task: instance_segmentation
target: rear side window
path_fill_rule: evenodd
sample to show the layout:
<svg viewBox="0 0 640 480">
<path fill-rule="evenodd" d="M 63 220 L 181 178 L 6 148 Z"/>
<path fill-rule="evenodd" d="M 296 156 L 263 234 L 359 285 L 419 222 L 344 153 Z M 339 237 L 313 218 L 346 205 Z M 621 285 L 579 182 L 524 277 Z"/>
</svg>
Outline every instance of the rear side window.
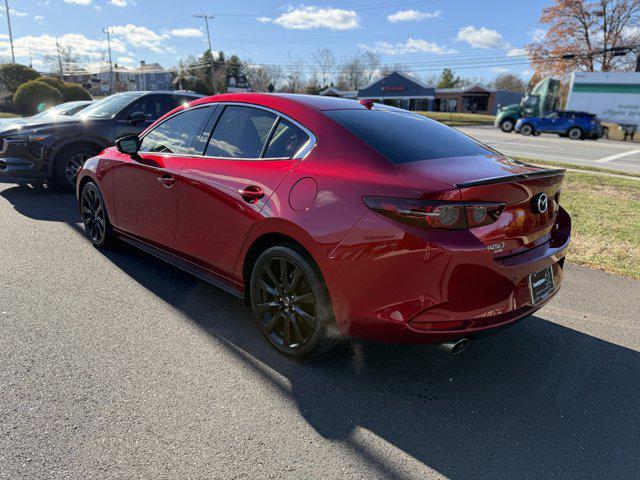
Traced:
<svg viewBox="0 0 640 480">
<path fill-rule="evenodd" d="M 213 131 L 205 152 L 205 156 L 228 158 L 259 158 L 275 122 L 277 118 L 276 114 L 260 109 L 241 106 L 226 106 Z"/>
<path fill-rule="evenodd" d="M 211 111 L 210 108 L 205 107 L 188 110 L 179 113 L 166 120 L 145 135 L 142 140 L 140 152 L 149 152 L 183 154 L 187 155 L 194 154 L 193 139 L 203 121 L 208 117 Z"/>
<path fill-rule="evenodd" d="M 309 141 L 309 137 L 301 128 L 286 120 L 281 118 L 270 140 L 264 156 L 266 158 L 293 158 L 300 149 Z"/>
<path fill-rule="evenodd" d="M 456 130 L 420 115 L 416 114 L 376 110 L 335 110 L 324 112 L 331 118 L 339 123 L 396 164 L 439 158 L 493 154 L 494 151 Z"/>
</svg>

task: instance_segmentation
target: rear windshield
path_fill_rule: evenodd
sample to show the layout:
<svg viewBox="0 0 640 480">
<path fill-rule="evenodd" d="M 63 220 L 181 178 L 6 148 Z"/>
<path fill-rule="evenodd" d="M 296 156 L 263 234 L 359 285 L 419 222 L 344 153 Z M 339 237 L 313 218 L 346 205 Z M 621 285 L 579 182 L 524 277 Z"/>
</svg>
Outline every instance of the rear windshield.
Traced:
<svg viewBox="0 0 640 480">
<path fill-rule="evenodd" d="M 385 156 L 392 162 L 397 164 L 438 158 L 495 154 L 491 149 L 452 128 L 417 114 L 378 110 L 334 110 L 325 112 L 328 116 L 342 125 Z"/>
</svg>

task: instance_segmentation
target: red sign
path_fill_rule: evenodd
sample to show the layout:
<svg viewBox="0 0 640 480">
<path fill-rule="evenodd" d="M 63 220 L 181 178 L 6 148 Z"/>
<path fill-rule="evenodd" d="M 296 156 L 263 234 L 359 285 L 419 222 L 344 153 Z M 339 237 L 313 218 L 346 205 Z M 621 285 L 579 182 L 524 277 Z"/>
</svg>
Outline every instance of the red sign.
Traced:
<svg viewBox="0 0 640 480">
<path fill-rule="evenodd" d="M 384 86 L 382 87 L 382 91 L 404 91 L 406 90 L 406 86 L 404 85 L 399 85 L 395 86 Z"/>
</svg>

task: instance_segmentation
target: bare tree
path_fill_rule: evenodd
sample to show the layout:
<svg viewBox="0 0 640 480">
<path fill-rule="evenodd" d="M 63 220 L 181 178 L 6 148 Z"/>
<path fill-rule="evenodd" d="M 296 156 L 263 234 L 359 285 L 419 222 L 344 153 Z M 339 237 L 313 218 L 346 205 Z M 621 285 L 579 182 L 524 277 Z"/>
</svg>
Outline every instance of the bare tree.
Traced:
<svg viewBox="0 0 640 480">
<path fill-rule="evenodd" d="M 366 72 L 366 68 L 362 58 L 358 54 L 345 60 L 340 70 L 338 78 L 338 88 L 342 90 L 356 90 L 365 84 Z"/>
<path fill-rule="evenodd" d="M 328 86 L 333 75 L 336 65 L 336 60 L 332 51 L 325 47 L 324 48 L 320 48 L 313 52 L 311 58 L 314 68 L 314 72 L 321 87 L 325 87 Z"/>
<path fill-rule="evenodd" d="M 629 55 L 622 55 L 611 47 L 628 47 L 639 44 L 640 34 L 637 27 L 640 23 L 640 0 L 555 0 L 553 5 L 543 9 L 540 22 L 549 26 L 543 40 L 527 45 L 526 50 L 536 71 L 542 74 L 563 75 L 575 69 L 591 71 L 631 70 L 636 60 Z"/>
<path fill-rule="evenodd" d="M 289 52 L 289 61 L 286 67 L 285 78 L 286 83 L 283 89 L 285 92 L 296 93 L 302 91 L 304 84 L 304 69 L 305 63 L 301 58 L 294 59 Z"/>
<path fill-rule="evenodd" d="M 250 65 L 246 68 L 248 80 L 253 90 L 259 92 L 268 92 L 270 85 L 275 89 L 278 85 L 282 77 L 282 71 L 279 66 L 265 65 Z"/>
<path fill-rule="evenodd" d="M 518 76 L 512 73 L 504 73 L 497 76 L 495 80 L 492 82 L 492 86 L 497 89 L 511 91 L 520 93 L 524 93 L 528 87 L 523 80 Z"/>
<path fill-rule="evenodd" d="M 380 69 L 379 69 L 381 62 L 380 55 L 377 53 L 369 50 L 363 51 L 362 58 L 363 64 L 365 65 L 364 84 L 369 84 L 376 77 L 380 75 Z"/>
</svg>

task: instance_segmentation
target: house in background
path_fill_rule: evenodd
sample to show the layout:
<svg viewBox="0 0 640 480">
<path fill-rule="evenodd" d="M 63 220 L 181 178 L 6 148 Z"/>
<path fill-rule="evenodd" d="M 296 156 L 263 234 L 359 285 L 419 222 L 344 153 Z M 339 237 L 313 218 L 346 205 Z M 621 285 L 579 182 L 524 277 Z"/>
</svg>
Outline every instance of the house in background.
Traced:
<svg viewBox="0 0 640 480">
<path fill-rule="evenodd" d="M 148 64 L 143 60 L 142 60 L 139 67 L 134 71 L 136 76 L 136 90 L 172 90 L 172 76 L 170 72 L 163 68 L 160 64 L 155 62 Z"/>
</svg>

